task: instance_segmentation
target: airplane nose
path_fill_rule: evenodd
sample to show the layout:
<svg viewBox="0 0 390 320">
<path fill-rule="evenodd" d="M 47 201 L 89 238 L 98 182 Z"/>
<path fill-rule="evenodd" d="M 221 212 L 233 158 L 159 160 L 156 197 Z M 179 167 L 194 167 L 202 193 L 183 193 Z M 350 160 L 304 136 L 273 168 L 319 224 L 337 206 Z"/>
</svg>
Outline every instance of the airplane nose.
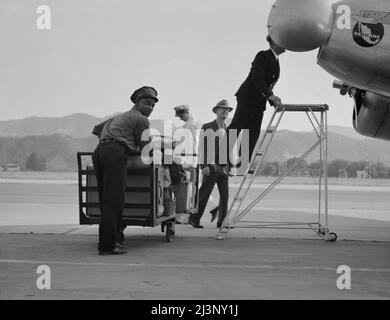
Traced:
<svg viewBox="0 0 390 320">
<path fill-rule="evenodd" d="M 300 52 L 309 51 L 318 48 L 327 42 L 331 34 L 332 30 L 334 16 L 332 8 L 332 0 L 277 0 L 272 8 L 268 18 L 268 26 L 269 34 L 274 41 L 280 46 L 288 50 Z"/>
</svg>

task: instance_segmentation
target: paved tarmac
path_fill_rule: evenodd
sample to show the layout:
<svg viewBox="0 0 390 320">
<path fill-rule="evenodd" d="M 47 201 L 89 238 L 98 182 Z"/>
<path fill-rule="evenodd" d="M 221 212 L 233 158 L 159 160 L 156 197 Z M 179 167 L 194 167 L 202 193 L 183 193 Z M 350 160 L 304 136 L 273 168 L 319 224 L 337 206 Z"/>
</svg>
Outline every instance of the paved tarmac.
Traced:
<svg viewBox="0 0 390 320">
<path fill-rule="evenodd" d="M 2 245 L 0 264 L 0 299 L 225 299 L 390 299 L 390 242 L 340 241 L 329 244 L 320 240 L 280 239 L 253 239 L 232 237 L 221 242 L 210 237 L 177 236 L 176 241 L 172 243 L 164 242 L 161 235 L 136 235 L 127 237 L 126 244 L 128 254 L 120 256 L 97 256 L 96 251 L 96 236 L 76 234 L 2 234 L 0 238 Z M 38 290 L 36 286 L 38 275 L 36 271 L 39 265 L 48 265 L 51 269 L 51 290 Z M 348 265 L 351 269 L 351 290 L 339 290 L 335 284 L 339 275 L 335 272 L 340 265 Z"/>
<path fill-rule="evenodd" d="M 205 229 L 195 229 L 188 225 L 177 225 L 175 242 L 167 243 L 159 227 L 151 228 L 130 227 L 125 230 L 127 254 L 119 256 L 97 256 L 97 226 L 79 226 L 77 220 L 77 196 L 72 185 L 0 185 L 0 299 L 240 299 L 390 299 L 390 221 L 386 221 L 385 213 L 390 201 L 385 192 L 376 191 L 338 190 L 330 194 L 333 199 L 329 221 L 331 231 L 338 233 L 339 241 L 332 243 L 321 240 L 310 230 L 232 229 L 225 240 L 214 240 L 215 226 L 210 223 L 208 214 L 203 218 Z M 286 188 L 282 193 L 270 197 L 264 207 L 253 210 L 248 218 L 260 218 L 267 221 L 315 221 L 318 215 L 312 209 L 314 191 Z M 49 265 L 51 272 L 51 290 L 38 290 L 36 283 L 39 276 L 36 272 L 39 265 Z M 341 264 L 351 268 L 351 290 L 339 290 L 336 284 L 339 275 L 336 271 Z M 376 219 L 372 219 L 369 208 L 373 209 Z"/>
</svg>

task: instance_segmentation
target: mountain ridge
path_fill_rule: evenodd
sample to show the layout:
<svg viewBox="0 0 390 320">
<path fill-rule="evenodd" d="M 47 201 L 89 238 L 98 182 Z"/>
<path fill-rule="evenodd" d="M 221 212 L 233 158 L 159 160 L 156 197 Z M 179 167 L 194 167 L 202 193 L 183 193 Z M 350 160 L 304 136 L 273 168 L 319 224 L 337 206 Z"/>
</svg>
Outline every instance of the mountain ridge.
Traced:
<svg viewBox="0 0 390 320">
<path fill-rule="evenodd" d="M 40 154 L 47 160 L 49 170 L 57 171 L 76 170 L 75 154 L 79 151 L 93 151 L 98 142 L 97 138 L 91 134 L 92 128 L 97 124 L 112 116 L 102 118 L 80 113 L 59 118 L 39 117 L 32 117 L 18 120 L 0 121 L 0 164 L 13 163 L 23 167 L 29 155 L 33 152 Z M 365 161 L 382 162 L 390 166 L 390 153 L 389 142 L 359 136 L 352 128 L 328 126 L 328 155 L 329 161 L 340 159 L 351 161 Z M 315 141 L 315 134 L 311 132 L 298 132 L 286 130 L 278 130 L 270 147 L 266 161 L 283 161 L 300 155 Z M 167 122 L 161 119 L 152 119 L 151 127 L 164 133 L 164 126 Z M 309 162 L 317 161 L 319 157 L 317 151 L 308 157 Z M 176 127 L 170 120 L 174 131 Z"/>
<path fill-rule="evenodd" d="M 86 113 L 74 113 L 69 115 L 58 117 L 51 117 L 33 116 L 20 119 L 4 120 L 0 120 L 0 136 L 7 137 L 18 137 L 38 135 L 65 134 L 77 138 L 88 137 L 94 125 L 120 113 L 118 111 L 117 113 L 103 117 L 94 116 Z M 347 127 L 329 125 L 327 130 L 358 140 L 363 140 L 365 137 L 360 136 L 354 129 Z M 151 123 L 158 123 L 162 121 L 168 121 L 163 119 L 151 119 Z M 159 123 L 157 127 L 162 126 Z"/>
</svg>

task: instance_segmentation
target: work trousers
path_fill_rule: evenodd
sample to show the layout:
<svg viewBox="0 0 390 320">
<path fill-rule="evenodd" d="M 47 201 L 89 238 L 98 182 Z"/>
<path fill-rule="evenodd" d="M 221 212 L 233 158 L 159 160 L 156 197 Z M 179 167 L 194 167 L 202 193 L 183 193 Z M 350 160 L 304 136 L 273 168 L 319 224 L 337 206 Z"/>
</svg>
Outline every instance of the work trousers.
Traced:
<svg viewBox="0 0 390 320">
<path fill-rule="evenodd" d="M 99 144 L 95 150 L 92 157 L 97 179 L 99 197 L 100 213 L 101 217 L 99 227 L 99 241 L 98 250 L 105 252 L 113 250 L 118 239 L 124 206 L 125 199 L 126 175 L 126 155 L 127 147 L 121 144 L 114 142 L 103 143 Z"/>
<path fill-rule="evenodd" d="M 225 217 L 227 213 L 229 192 L 228 185 L 228 175 L 212 170 L 209 176 L 203 176 L 202 184 L 199 190 L 199 200 L 198 213 L 190 216 L 191 221 L 197 224 L 199 224 L 211 194 L 216 183 L 217 184 L 220 196 L 219 208 L 218 215 L 217 227 L 220 228 Z"/>
</svg>

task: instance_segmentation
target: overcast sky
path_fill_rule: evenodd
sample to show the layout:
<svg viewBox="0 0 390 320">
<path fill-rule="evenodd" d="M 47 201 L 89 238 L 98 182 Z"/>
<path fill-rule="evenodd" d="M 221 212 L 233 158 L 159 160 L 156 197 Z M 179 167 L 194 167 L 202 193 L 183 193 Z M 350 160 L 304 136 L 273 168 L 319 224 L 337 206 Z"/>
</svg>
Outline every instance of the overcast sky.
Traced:
<svg viewBox="0 0 390 320">
<path fill-rule="evenodd" d="M 79 112 L 101 117 L 126 110 L 131 106 L 129 98 L 133 91 L 142 85 L 152 85 L 158 90 L 160 99 L 151 118 L 175 120 L 173 106 L 180 104 L 189 104 L 196 118 L 202 122 L 211 121 L 215 116 L 210 110 L 220 99 L 228 99 L 232 106 L 236 106 L 234 94 L 249 72 L 251 63 L 257 52 L 268 47 L 265 40 L 267 32 L 267 17 L 274 0 L 69 0 L 65 1 L 55 0 L 0 0 L 0 120 L 17 119 L 33 116 L 57 117 Z M 274 91 L 286 103 L 326 103 L 330 105 L 329 124 L 351 127 L 352 109 L 352 100 L 341 96 L 332 87 L 333 77 L 329 75 L 316 64 L 317 51 L 306 53 L 294 53 L 288 52 L 281 56 L 281 78 Z M 36 10 L 41 3 L 51 7 L 51 30 L 37 30 L 36 23 L 38 16 Z M 309 129 L 307 118 L 300 116 L 287 116 L 282 123 L 282 127 L 297 131 Z M 266 122 L 273 109 L 267 108 Z"/>
</svg>

